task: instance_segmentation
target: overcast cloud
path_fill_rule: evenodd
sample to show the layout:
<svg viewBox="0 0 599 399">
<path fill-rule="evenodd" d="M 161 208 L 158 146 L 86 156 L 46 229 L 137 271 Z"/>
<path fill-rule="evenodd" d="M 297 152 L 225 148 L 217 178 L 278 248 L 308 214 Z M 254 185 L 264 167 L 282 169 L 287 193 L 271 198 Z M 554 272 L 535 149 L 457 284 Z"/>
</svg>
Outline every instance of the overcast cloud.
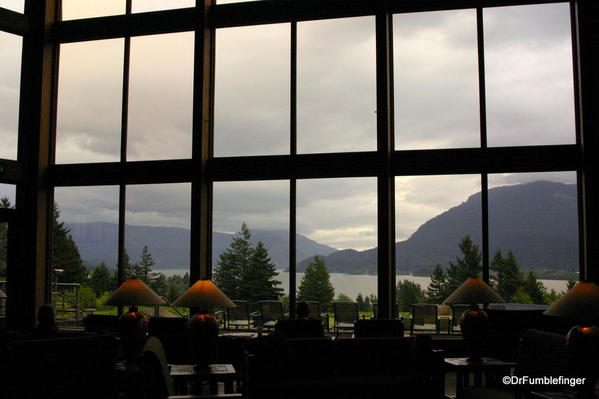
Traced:
<svg viewBox="0 0 599 399">
<path fill-rule="evenodd" d="M 489 146 L 574 143 L 572 75 L 568 4 L 485 9 L 485 31 Z M 394 17 L 396 143 L 397 149 L 475 147 L 480 145 L 475 12 L 465 10 L 399 15 Z M 376 149 L 375 100 L 374 17 L 298 23 L 298 152 L 362 151 Z M 289 24 L 217 30 L 215 118 L 215 156 L 289 154 Z M 192 33 L 140 37 L 132 39 L 129 160 L 190 157 L 191 125 Z M 62 45 L 60 64 L 57 162 L 94 162 L 115 161 L 119 159 L 123 39 Z M 338 248 L 366 249 L 376 246 L 376 178 L 298 181 L 297 231 L 319 242 Z M 244 220 L 253 229 L 288 229 L 289 182 L 216 183 L 214 190 L 214 230 L 236 232 Z M 397 239 L 404 240 L 423 222 L 460 203 L 480 190 L 480 176 L 397 177 Z M 189 227 L 189 183 L 152 186 L 130 186 L 127 198 L 127 224 Z M 20 39 L 0 31 L 0 157 L 15 159 Z M 55 195 L 65 221 L 117 221 L 118 188 L 114 187 L 57 188 Z M 64 0 L 64 18 L 123 13 L 123 1 L 88 1 L 90 9 L 78 10 L 81 0 Z M 574 183 L 574 173 L 492 175 L 490 187 L 542 179 Z M 165 2 L 134 2 L 135 12 L 159 9 Z M 0 195 L 11 191 L 10 186 L 0 184 Z M 190 1 L 182 0 L 168 6 L 189 6 Z"/>
</svg>

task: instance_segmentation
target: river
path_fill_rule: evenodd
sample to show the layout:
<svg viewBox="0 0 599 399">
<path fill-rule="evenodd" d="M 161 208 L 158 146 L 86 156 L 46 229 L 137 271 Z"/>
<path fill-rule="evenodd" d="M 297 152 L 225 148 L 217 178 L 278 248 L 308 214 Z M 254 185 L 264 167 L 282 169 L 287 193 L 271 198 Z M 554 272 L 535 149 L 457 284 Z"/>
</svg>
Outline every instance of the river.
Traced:
<svg viewBox="0 0 599 399">
<path fill-rule="evenodd" d="M 339 273 L 331 273 L 330 278 L 335 290 L 335 296 L 342 293 L 354 299 L 361 293 L 364 296 L 372 294 L 377 295 L 377 276 L 369 275 L 355 275 Z M 567 280 L 548 280 L 542 279 L 540 280 L 548 290 L 552 289 L 558 292 L 566 290 Z M 430 282 L 430 277 L 424 277 L 408 275 L 397 275 L 396 281 L 403 280 L 408 280 L 420 284 L 423 289 L 427 288 Z M 286 294 L 288 291 L 289 277 L 289 273 L 280 271 L 278 278 L 281 282 Z M 176 274 L 183 275 L 188 270 L 180 269 L 167 269 L 165 270 L 154 270 L 168 276 Z M 304 273 L 297 273 L 297 285 L 299 286 Z"/>
</svg>

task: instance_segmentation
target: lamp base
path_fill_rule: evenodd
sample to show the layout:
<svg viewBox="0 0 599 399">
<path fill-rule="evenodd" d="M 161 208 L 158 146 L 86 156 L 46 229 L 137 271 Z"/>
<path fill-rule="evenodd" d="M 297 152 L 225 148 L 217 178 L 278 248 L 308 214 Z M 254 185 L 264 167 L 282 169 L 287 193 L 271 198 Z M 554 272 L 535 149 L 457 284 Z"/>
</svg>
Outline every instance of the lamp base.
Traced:
<svg viewBox="0 0 599 399">
<path fill-rule="evenodd" d="M 481 347 L 484 341 L 488 328 L 488 317 L 486 313 L 475 305 L 473 305 L 471 309 L 464 312 L 461 317 L 460 321 L 462 333 L 467 350 L 469 354 L 468 362 L 478 364 L 482 363 L 481 354 Z"/>
<path fill-rule="evenodd" d="M 215 315 L 208 313 L 196 314 L 190 318 L 188 331 L 189 331 L 191 351 L 198 370 L 205 370 L 209 369 L 209 364 L 215 363 L 217 359 L 218 329 L 218 322 Z"/>
<path fill-rule="evenodd" d="M 122 345 L 126 361 L 135 361 L 136 357 L 140 354 L 147 337 L 147 331 L 148 319 L 146 315 L 138 311 L 137 307 L 130 307 L 129 310 L 120 316 L 117 323 L 118 332 Z"/>
<path fill-rule="evenodd" d="M 573 364 L 578 376 L 586 378 L 584 384 L 579 387 L 577 396 L 581 398 L 596 398 L 595 389 L 597 378 L 599 371 L 599 361 L 596 359 L 599 354 L 599 328 L 595 326 L 574 326 L 568 333 L 566 339 L 566 350 L 570 356 Z"/>
</svg>

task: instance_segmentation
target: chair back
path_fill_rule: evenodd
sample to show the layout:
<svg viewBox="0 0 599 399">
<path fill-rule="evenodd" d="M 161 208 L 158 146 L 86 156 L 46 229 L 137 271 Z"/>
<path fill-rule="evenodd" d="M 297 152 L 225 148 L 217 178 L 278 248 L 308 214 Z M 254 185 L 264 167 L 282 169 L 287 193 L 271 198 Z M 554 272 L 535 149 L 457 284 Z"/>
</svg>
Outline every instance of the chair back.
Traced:
<svg viewBox="0 0 599 399">
<path fill-rule="evenodd" d="M 174 388 L 169 371 L 165 353 L 160 339 L 153 337 L 149 337 L 144 346 L 142 353 L 139 355 L 138 360 L 141 381 L 139 385 L 144 399 L 165 399 L 169 396 L 174 395 Z"/>
<path fill-rule="evenodd" d="M 150 317 L 148 324 L 148 335 L 156 337 L 161 341 L 168 363 L 177 364 L 186 364 L 191 363 L 192 359 L 188 344 L 190 344 L 187 325 L 188 321 L 186 318 L 176 317 Z"/>
<path fill-rule="evenodd" d="M 349 302 L 340 301 L 336 302 L 333 302 L 333 307 L 334 317 L 335 323 L 354 323 L 358 318 L 358 304 L 355 302 Z"/>
<path fill-rule="evenodd" d="M 436 324 L 437 320 L 438 310 L 437 305 L 433 304 L 412 304 L 412 318 L 413 324 L 418 325 Z"/>
<path fill-rule="evenodd" d="M 404 331 L 403 320 L 385 319 L 358 319 L 354 325 L 354 334 L 356 338 L 394 337 L 404 337 Z"/>
<path fill-rule="evenodd" d="M 270 321 L 275 321 L 280 320 L 284 318 L 283 313 L 283 309 L 281 301 L 266 300 L 268 301 L 259 301 L 260 317 L 263 324 Z"/>
<path fill-rule="evenodd" d="M 50 398 L 73 399 L 82 397 L 96 399 L 111 397 L 113 376 L 118 344 L 116 337 L 105 335 L 83 335 L 81 336 L 61 336 L 53 338 L 18 340 L 12 341 L 0 351 L 0 373 L 2 380 L 0 387 L 0 397 L 29 399 L 38 398 Z"/>
<path fill-rule="evenodd" d="M 236 307 L 227 308 L 227 317 L 228 321 L 246 320 L 250 320 L 250 305 L 248 301 L 242 300 L 232 300 Z"/>
<path fill-rule="evenodd" d="M 283 320 L 278 320 L 275 326 L 275 333 L 286 338 L 301 338 L 324 337 L 324 329 L 321 320 L 311 319 L 281 319 Z"/>
<path fill-rule="evenodd" d="M 440 324 L 438 318 L 438 308 L 436 304 L 411 304 L 412 314 L 410 330 L 411 334 L 413 334 L 415 330 L 430 330 L 436 333 L 440 333 Z"/>
<path fill-rule="evenodd" d="M 321 315 L 320 304 L 318 301 L 302 301 L 305 302 L 308 307 L 308 318 L 310 319 L 319 320 L 321 319 Z"/>
<path fill-rule="evenodd" d="M 100 333 L 112 333 L 116 334 L 118 321 L 119 316 L 115 315 L 108 315 L 90 314 L 83 319 L 83 321 L 85 330 L 89 332 Z"/>
<path fill-rule="evenodd" d="M 373 317 L 374 319 L 378 319 L 379 318 L 378 313 L 378 303 L 373 303 L 372 306 L 373 313 Z M 396 318 L 399 319 L 400 319 L 399 314 L 399 308 L 396 302 L 393 306 L 393 310 Z"/>
</svg>

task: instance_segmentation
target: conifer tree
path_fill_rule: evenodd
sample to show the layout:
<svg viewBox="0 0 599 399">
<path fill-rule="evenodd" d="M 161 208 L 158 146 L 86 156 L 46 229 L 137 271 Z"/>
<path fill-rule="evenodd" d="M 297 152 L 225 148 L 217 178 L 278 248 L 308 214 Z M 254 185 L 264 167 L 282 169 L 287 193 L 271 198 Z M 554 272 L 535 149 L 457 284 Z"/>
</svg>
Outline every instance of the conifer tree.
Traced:
<svg viewBox="0 0 599 399">
<path fill-rule="evenodd" d="M 246 223 L 243 222 L 239 233 L 233 238 L 229 248 L 219 256 L 213 277 L 214 282 L 230 299 L 243 299 L 240 292 L 241 278 L 242 271 L 249 263 L 252 251 L 250 243 L 251 234 Z"/>
<path fill-rule="evenodd" d="M 449 266 L 447 270 L 448 291 L 451 292 L 455 291 L 467 278 L 474 277 L 479 277 L 482 269 L 481 256 L 478 245 L 474 244 L 467 234 L 462 240 L 459 245 L 461 251 L 463 256 L 456 259 L 456 263 L 449 262 Z"/>
<path fill-rule="evenodd" d="M 330 276 L 322 257 L 315 256 L 312 261 L 307 267 L 297 292 L 297 297 L 298 301 L 316 301 L 325 306 L 326 307 L 335 298 L 335 290 L 330 280 Z"/>
<path fill-rule="evenodd" d="M 0 278 L 6 278 L 7 246 L 7 223 L 0 223 Z M 13 208 L 8 197 L 2 197 L 0 200 L 0 208 Z"/>
<path fill-rule="evenodd" d="M 545 304 L 545 298 L 546 290 L 543 284 L 536 279 L 534 272 L 530 270 L 527 275 L 525 279 L 523 287 L 525 291 L 531 299 L 534 304 Z"/>
<path fill-rule="evenodd" d="M 448 292 L 448 288 L 447 277 L 441 265 L 437 264 L 431 276 L 431 281 L 426 291 L 426 295 L 425 295 L 427 302 L 432 303 L 439 304 L 443 302 L 452 292 Z"/>
<path fill-rule="evenodd" d="M 155 264 L 155 262 L 146 244 L 143 249 L 139 262 L 132 264 L 129 263 L 129 258 L 126 252 L 123 254 L 124 259 L 123 264 L 126 270 L 126 274 L 128 278 L 134 277 L 143 281 L 153 290 L 160 295 L 166 295 L 166 279 L 161 273 L 152 271 Z"/>
<path fill-rule="evenodd" d="M 87 275 L 87 271 L 82 262 L 78 248 L 75 242 L 70 234 L 70 230 L 63 224 L 65 223 L 59 221 L 60 215 L 60 211 L 58 205 L 54 202 L 52 216 L 53 220 L 52 237 L 52 268 L 64 271 L 56 274 L 56 282 L 79 283 L 83 283 L 86 279 Z"/>
<path fill-rule="evenodd" d="M 114 286 L 112 277 L 110 271 L 103 261 L 101 264 L 95 267 L 91 275 L 90 281 L 89 283 L 97 298 L 103 294 L 103 293 L 113 291 L 116 287 Z"/>
<path fill-rule="evenodd" d="M 239 287 L 239 293 L 240 297 L 251 302 L 262 300 L 275 300 L 283 293 L 283 289 L 277 286 L 282 283 L 274 278 L 279 274 L 276 270 L 276 266 L 273 264 L 263 243 L 259 241 L 256 246 L 251 252 L 249 260 L 241 270 L 241 283 Z"/>
<path fill-rule="evenodd" d="M 490 266 L 491 271 L 495 273 L 491 277 L 492 281 L 497 292 L 503 299 L 509 302 L 512 301 L 519 288 L 523 286 L 524 282 L 524 276 L 518 265 L 514 255 L 512 251 L 508 251 L 507 257 L 505 259 L 499 249 L 495 254 Z"/>
<path fill-rule="evenodd" d="M 424 300 L 425 294 L 420 285 L 411 281 L 407 280 L 400 280 L 397 284 L 397 303 L 399 310 L 403 312 L 411 310 L 411 305 L 417 303 L 422 303 Z"/>
</svg>

